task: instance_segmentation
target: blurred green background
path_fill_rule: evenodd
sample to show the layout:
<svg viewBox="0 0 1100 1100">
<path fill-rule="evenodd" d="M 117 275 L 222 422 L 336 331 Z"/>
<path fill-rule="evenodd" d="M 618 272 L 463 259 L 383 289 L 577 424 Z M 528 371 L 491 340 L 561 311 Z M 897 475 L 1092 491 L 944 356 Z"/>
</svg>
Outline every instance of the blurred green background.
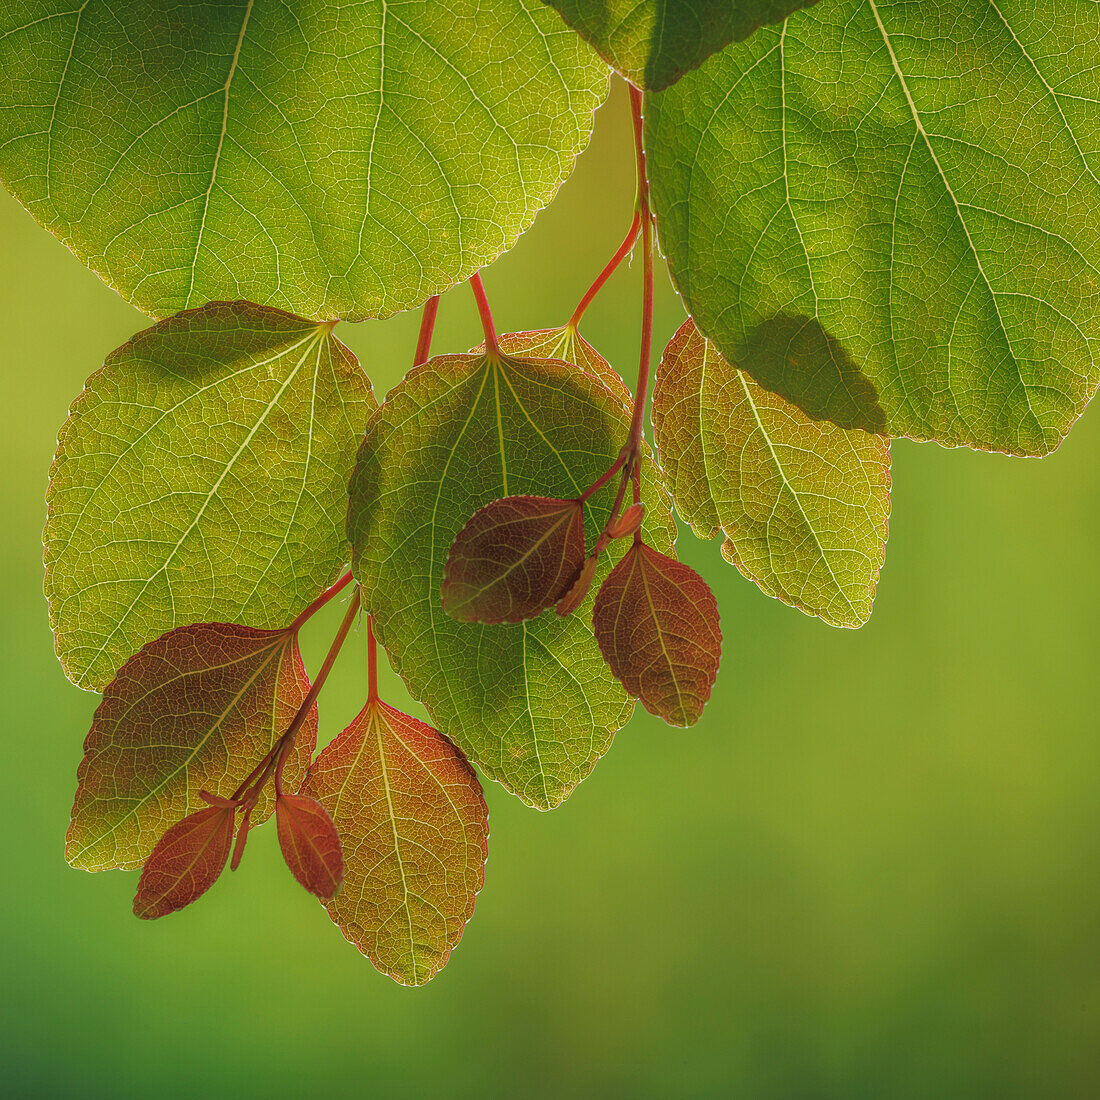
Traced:
<svg viewBox="0 0 1100 1100">
<path fill-rule="evenodd" d="M 856 1098 L 1100 1096 L 1100 676 L 1100 409 L 1090 412 L 1057 454 L 1041 462 L 896 443 L 891 543 L 873 620 L 860 632 L 836 632 L 768 599 L 685 530 L 679 550 L 717 590 L 726 644 L 715 696 L 698 727 L 681 732 L 639 712 L 589 779 L 559 811 L 539 815 L 490 784 L 491 854 L 475 916 L 448 967 L 424 990 L 404 990 L 372 970 L 281 866 L 272 830 L 256 835 L 242 868 L 193 908 L 159 923 L 131 917 L 135 874 L 72 871 L 61 854 L 82 740 L 98 699 L 69 685 L 54 660 L 41 584 L 43 500 L 54 437 L 82 383 L 109 351 L 147 324 L 4 195 L 0 201 L 0 316 L 6 336 L 2 559 L 6 788 L 0 807 L 7 850 L 2 932 L 0 1091 L 12 1096 L 411 1096 Z M 618 89 L 599 116 L 595 141 L 554 205 L 484 279 L 502 330 L 560 324 L 627 228 L 634 193 L 626 97 Z M 585 333 L 632 383 L 636 372 L 640 263 L 618 273 L 586 318 Z M 419 318 L 338 327 L 384 395 L 410 364 Z M 322 698 L 322 736 L 332 736 L 366 693 L 362 634 L 345 652 Z M 434 350 L 464 350 L 481 339 L 471 294 L 462 286 L 443 298 Z M 658 351 L 682 320 L 682 309 L 662 274 L 654 340 Z M 341 609 L 331 606 L 304 641 L 314 669 Z M 389 699 L 422 714 L 388 674 Z"/>
</svg>

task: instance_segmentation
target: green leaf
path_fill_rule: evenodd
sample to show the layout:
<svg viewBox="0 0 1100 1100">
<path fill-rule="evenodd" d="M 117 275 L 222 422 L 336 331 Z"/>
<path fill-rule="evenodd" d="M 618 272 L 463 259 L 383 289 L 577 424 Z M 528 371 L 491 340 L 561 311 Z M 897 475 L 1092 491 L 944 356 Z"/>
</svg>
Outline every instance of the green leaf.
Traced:
<svg viewBox="0 0 1100 1100">
<path fill-rule="evenodd" d="M 797 10 L 818 0 L 545 0 L 559 10 L 567 23 L 593 44 L 603 58 L 638 87 L 655 91 L 668 87 L 732 41 L 742 40 L 766 23 L 778 23 Z"/>
<path fill-rule="evenodd" d="M 514 626 L 460 623 L 445 613 L 440 596 L 444 566 L 453 540 L 473 513 L 496 498 L 516 494 L 575 498 L 612 464 L 627 437 L 630 417 L 620 398 L 587 373 L 564 362 L 473 354 L 438 357 L 411 371 L 370 421 L 351 487 L 349 525 L 354 567 L 381 641 L 414 697 L 425 703 L 436 726 L 488 774 L 529 804 L 546 810 L 560 803 L 587 775 L 631 713 L 631 703 L 602 662 L 585 612 L 562 619 L 551 612 Z M 667 503 L 652 461 L 644 466 L 648 538 L 670 551 L 674 533 Z M 593 540 L 608 518 L 614 486 L 595 495 L 585 506 L 588 535 Z M 606 575 L 609 554 L 602 556 L 600 576 Z"/>
<path fill-rule="evenodd" d="M 375 699 L 317 757 L 302 789 L 322 804 L 339 831 L 345 859 L 343 889 L 324 904 L 331 918 L 345 935 L 378 969 L 404 985 L 417 986 L 428 982 L 446 963 L 473 912 L 477 894 L 483 885 L 488 836 L 488 812 L 480 783 L 462 754 L 433 728 Z"/>
<path fill-rule="evenodd" d="M 650 103 L 647 126 L 650 177 L 662 242 L 677 286 L 699 327 L 726 358 L 812 415 L 829 415 L 836 404 L 848 410 L 847 425 L 1015 454 L 1044 454 L 1058 446 L 1100 382 L 1100 114 L 1097 110 L 1095 42 L 1100 41 L 1100 5 L 942 0 L 833 0 L 727 50 Z"/>
<path fill-rule="evenodd" d="M 232 624 L 206 623 L 179 628 L 152 642 L 125 664 L 105 693 L 85 742 L 70 826 L 66 838 L 66 856 L 71 865 L 92 871 L 141 867 L 165 830 L 187 814 L 207 807 L 202 790 L 227 799 L 284 733 L 311 687 L 300 658 L 295 631 L 261 631 Z M 299 732 L 284 771 L 284 785 L 295 791 L 307 769 L 316 740 L 317 711 L 314 706 Z M 265 791 L 251 814 L 253 825 L 269 817 L 275 800 Z"/>
<path fill-rule="evenodd" d="M 858 627 L 868 620 L 885 551 L 890 505 L 890 452 L 888 442 L 875 435 L 810 419 L 795 406 L 756 384 L 748 375 L 729 364 L 688 320 L 668 344 L 655 377 L 653 415 L 655 438 L 678 511 L 700 537 L 709 538 L 723 530 L 723 555 L 766 593 L 836 626 Z"/>
<path fill-rule="evenodd" d="M 155 0 L 97 0 L 96 4 L 40 0 L 9 0 L 0 6 L 0 176 L 32 214 L 129 301 L 158 318 L 214 299 L 245 298 L 320 319 L 382 317 L 409 308 L 458 282 L 511 247 L 565 180 L 591 133 L 593 112 L 607 91 L 607 69 L 539 0 L 459 0 L 448 4 L 408 0 L 306 5 L 250 0 L 213 4 Z"/>
<path fill-rule="evenodd" d="M 261 628 L 282 627 L 330 582 L 349 553 L 343 533 L 347 487 L 362 426 L 376 404 L 370 383 L 351 353 L 331 335 L 331 324 L 318 325 L 281 312 L 245 303 L 216 303 L 178 315 L 142 332 L 111 355 L 74 404 L 61 433 L 51 475 L 45 533 L 46 589 L 57 653 L 68 676 L 83 688 L 101 689 L 133 651 L 175 626 L 204 621 L 234 621 Z"/>
</svg>

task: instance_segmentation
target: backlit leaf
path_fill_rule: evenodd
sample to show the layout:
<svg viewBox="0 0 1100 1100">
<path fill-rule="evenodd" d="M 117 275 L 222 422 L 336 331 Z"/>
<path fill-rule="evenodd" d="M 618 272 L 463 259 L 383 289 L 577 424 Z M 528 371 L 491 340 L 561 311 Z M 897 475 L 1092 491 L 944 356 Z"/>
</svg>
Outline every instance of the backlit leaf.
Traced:
<svg viewBox="0 0 1100 1100">
<path fill-rule="evenodd" d="M 1100 374 L 1100 117 L 1097 107 L 1096 41 L 1100 41 L 1100 4 L 1013 0 L 829 0 L 729 48 L 648 104 L 646 138 L 653 198 L 673 279 L 700 329 L 727 359 L 810 414 L 886 433 L 1018 454 L 1046 454 L 1059 444 L 1095 390 Z"/>
<path fill-rule="evenodd" d="M 722 640 L 716 601 L 708 586 L 693 569 L 641 543 L 635 543 L 612 571 L 597 594 L 593 615 L 595 634 L 605 659 L 631 695 L 638 697 L 649 711 L 680 727 L 694 724 L 701 715 L 717 674 Z"/>
<path fill-rule="evenodd" d="M 703 539 L 724 532 L 723 555 L 766 593 L 836 626 L 857 627 L 868 620 L 885 549 L 890 501 L 890 455 L 888 441 L 863 431 L 845 430 L 827 422 L 811 420 L 795 406 L 756 384 L 748 375 L 729 364 L 688 320 L 668 344 L 655 377 L 653 415 L 655 438 L 679 513 Z"/>
<path fill-rule="evenodd" d="M 344 869 L 341 841 L 334 824 L 323 806 L 312 797 L 284 793 L 277 798 L 276 805 L 277 830 L 281 849 L 288 867 L 302 886 L 323 901 L 329 901 L 339 890 L 343 881 Z"/>
<path fill-rule="evenodd" d="M 352 5 L 245 0 L 212 4 L 157 0 L 5 0 L 0 13 L 0 177 L 32 213 L 125 298 L 157 318 L 220 298 L 246 298 L 320 319 L 379 317 L 410 308 L 468 276 L 512 246 L 567 177 L 591 133 L 592 114 L 607 90 L 607 70 L 587 46 L 538 0 L 367 0 Z"/>
<path fill-rule="evenodd" d="M 228 798 L 284 732 L 310 689 L 293 632 L 262 631 L 236 625 L 213 623 L 179 628 L 149 644 L 123 666 L 97 708 L 78 772 L 78 786 L 66 842 L 68 862 L 86 870 L 141 867 L 167 826 L 206 804 L 202 790 Z M 293 791 L 304 776 L 316 742 L 317 714 L 315 707 L 300 730 L 284 771 L 284 784 Z M 266 791 L 251 814 L 254 825 L 266 820 L 274 806 Z"/>
<path fill-rule="evenodd" d="M 203 809 L 186 817 L 167 830 L 148 858 L 140 879 L 133 906 L 135 915 L 143 919 L 154 919 L 178 910 L 193 902 L 211 887 L 224 869 L 233 839 L 234 807 L 219 806 Z"/>
<path fill-rule="evenodd" d="M 488 833 L 488 813 L 478 779 L 460 752 L 433 728 L 378 701 L 372 701 L 318 757 L 310 769 L 302 791 L 323 804 L 340 833 L 345 859 L 344 887 L 325 907 L 342 932 L 378 969 L 405 985 L 423 985 L 444 966 L 474 909 L 476 895 L 483 885 Z"/>
<path fill-rule="evenodd" d="M 669 86 L 732 41 L 744 39 L 763 24 L 779 22 L 795 11 L 818 0 L 545 0 L 560 11 L 566 22 L 592 43 L 603 58 L 638 87 L 656 91 Z"/>
<path fill-rule="evenodd" d="M 425 703 L 435 725 L 487 773 L 531 805 L 546 809 L 559 804 L 590 771 L 632 711 L 630 701 L 603 664 L 584 613 L 563 619 L 551 614 L 512 626 L 461 623 L 446 614 L 439 599 L 444 565 L 451 545 L 469 517 L 489 501 L 514 494 L 575 498 L 613 463 L 628 435 L 629 413 L 620 399 L 589 374 L 563 362 L 470 354 L 438 357 L 411 371 L 371 419 L 352 482 L 349 525 L 354 567 L 379 638 L 414 697 Z M 651 463 L 645 464 L 646 537 L 670 551 L 674 534 L 668 507 Z M 587 535 L 592 541 L 608 519 L 614 488 L 596 494 L 585 506 Z M 608 555 L 602 555 L 600 576 L 606 575 Z"/>
<path fill-rule="evenodd" d="M 327 324 L 319 325 L 267 308 L 240 302 L 215 304 L 179 315 L 142 332 L 113 354 L 87 384 L 62 429 L 51 474 L 45 534 L 46 586 L 57 653 L 68 676 L 82 687 L 102 689 L 124 660 L 147 642 L 176 626 L 208 621 L 234 621 L 261 628 L 281 628 L 334 578 L 349 555 L 343 529 L 347 485 L 363 423 L 376 404 L 369 380 Z"/>
<path fill-rule="evenodd" d="M 463 526 L 446 560 L 441 595 L 444 609 L 455 618 L 468 622 L 513 623 L 532 618 L 557 602 L 574 583 L 586 558 L 583 505 L 577 499 L 565 500 L 531 496 L 511 496 L 492 502 L 481 509 Z"/>
</svg>

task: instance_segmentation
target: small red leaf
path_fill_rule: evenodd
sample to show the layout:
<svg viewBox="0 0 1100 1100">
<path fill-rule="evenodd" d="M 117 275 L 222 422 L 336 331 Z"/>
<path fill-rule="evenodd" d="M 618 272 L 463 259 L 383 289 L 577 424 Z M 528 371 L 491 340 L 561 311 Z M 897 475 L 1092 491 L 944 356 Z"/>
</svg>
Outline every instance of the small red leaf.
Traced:
<svg viewBox="0 0 1100 1100">
<path fill-rule="evenodd" d="M 239 867 L 243 854 L 251 826 L 251 817 L 252 807 L 245 811 L 239 826 L 236 842 L 233 847 L 232 857 L 230 863 L 230 868 L 233 872 Z"/>
<path fill-rule="evenodd" d="M 282 794 L 278 798 L 276 804 L 277 831 L 283 854 L 289 868 L 301 885 L 323 901 L 332 899 L 342 886 L 344 870 L 342 849 L 339 835 L 328 813 L 318 801 L 307 796 Z"/>
<path fill-rule="evenodd" d="M 564 617 L 574 612 L 584 599 L 590 589 L 597 565 L 597 555 L 594 553 L 587 558 L 582 569 L 575 582 L 558 603 L 556 609 L 558 615 Z"/>
<path fill-rule="evenodd" d="M 143 919 L 157 918 L 182 908 L 194 901 L 211 887 L 224 869 L 232 842 L 235 806 L 211 806 L 189 815 L 168 829 L 157 844 L 144 866 L 133 905 L 134 914 Z"/>
<path fill-rule="evenodd" d="M 442 588 L 443 608 L 453 617 L 464 621 L 492 623 L 517 622 L 531 618 L 553 605 L 568 591 L 585 562 L 585 544 L 583 506 L 579 501 L 531 496 L 512 496 L 496 500 L 475 513 L 456 537 L 445 567 Z"/>
<path fill-rule="evenodd" d="M 607 534 L 612 539 L 619 539 L 633 535 L 639 530 L 645 515 L 645 507 L 643 503 L 639 502 L 630 506 L 614 521 L 607 526 Z"/>
<path fill-rule="evenodd" d="M 722 642 L 716 601 L 707 584 L 693 569 L 639 542 L 631 547 L 605 580 L 594 605 L 594 631 L 605 660 L 629 693 L 639 698 L 647 709 L 673 725 L 688 726 L 697 721 L 710 695 L 717 672 Z"/>
</svg>

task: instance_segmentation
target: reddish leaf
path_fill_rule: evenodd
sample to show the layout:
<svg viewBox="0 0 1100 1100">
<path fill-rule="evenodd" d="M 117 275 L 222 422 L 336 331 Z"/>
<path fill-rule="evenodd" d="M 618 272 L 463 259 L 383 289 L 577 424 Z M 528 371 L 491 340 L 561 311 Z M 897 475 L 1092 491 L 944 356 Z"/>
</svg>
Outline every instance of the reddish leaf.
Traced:
<svg viewBox="0 0 1100 1100">
<path fill-rule="evenodd" d="M 280 845 L 288 867 L 302 886 L 323 901 L 328 901 L 338 892 L 343 882 L 344 868 L 341 841 L 333 822 L 322 805 L 310 796 L 284 794 L 278 797 L 276 804 L 276 820 Z"/>
<path fill-rule="evenodd" d="M 230 864 L 230 868 L 233 872 L 239 867 L 244 851 L 251 826 L 251 808 L 246 810 L 239 825 L 236 842 L 234 845 Z"/>
<path fill-rule="evenodd" d="M 302 790 L 325 806 L 342 839 L 346 863 L 344 889 L 326 905 L 330 917 L 378 969 L 405 985 L 422 985 L 441 969 L 461 937 L 484 877 L 488 830 L 487 809 L 478 779 L 460 751 L 434 728 L 375 700 L 321 753 L 311 767 Z"/>
<path fill-rule="evenodd" d="M 531 618 L 556 603 L 570 589 L 585 561 L 585 546 L 583 506 L 579 501 L 531 496 L 510 496 L 492 502 L 476 512 L 457 535 L 445 566 L 442 587 L 443 608 L 455 619 L 488 623 L 517 622 Z"/>
<path fill-rule="evenodd" d="M 134 914 L 143 919 L 157 918 L 182 908 L 194 901 L 211 887 L 224 869 L 232 843 L 235 807 L 218 805 L 193 813 L 169 828 L 156 845 L 146 863 L 140 879 L 133 907 Z"/>
<path fill-rule="evenodd" d="M 593 581 L 598 561 L 597 555 L 594 553 L 587 558 L 575 582 L 557 604 L 556 609 L 558 615 L 564 617 L 573 613 L 580 605 L 588 593 Z"/>
<path fill-rule="evenodd" d="M 226 798 L 282 735 L 310 688 L 293 632 L 266 631 L 230 624 L 197 624 L 168 632 L 127 661 L 105 693 L 87 737 L 65 852 L 71 864 L 89 870 L 140 868 L 167 827 L 205 804 L 199 792 L 204 789 Z M 295 790 L 313 753 L 317 724 L 315 708 L 299 732 L 285 771 L 287 787 Z M 251 815 L 254 823 L 263 823 L 273 808 L 273 800 L 265 792 Z"/>
<path fill-rule="evenodd" d="M 612 539 L 619 539 L 633 535 L 639 530 L 645 515 L 645 507 L 643 503 L 639 502 L 630 506 L 607 527 L 607 535 Z"/>
<path fill-rule="evenodd" d="M 721 635 L 716 600 L 703 579 L 693 569 L 638 542 L 628 551 L 608 576 L 596 598 L 593 619 L 596 638 L 606 661 L 629 693 L 639 698 L 647 709 L 673 725 L 686 726 L 698 720 L 710 694 L 717 672 L 721 648 Z"/>
</svg>

